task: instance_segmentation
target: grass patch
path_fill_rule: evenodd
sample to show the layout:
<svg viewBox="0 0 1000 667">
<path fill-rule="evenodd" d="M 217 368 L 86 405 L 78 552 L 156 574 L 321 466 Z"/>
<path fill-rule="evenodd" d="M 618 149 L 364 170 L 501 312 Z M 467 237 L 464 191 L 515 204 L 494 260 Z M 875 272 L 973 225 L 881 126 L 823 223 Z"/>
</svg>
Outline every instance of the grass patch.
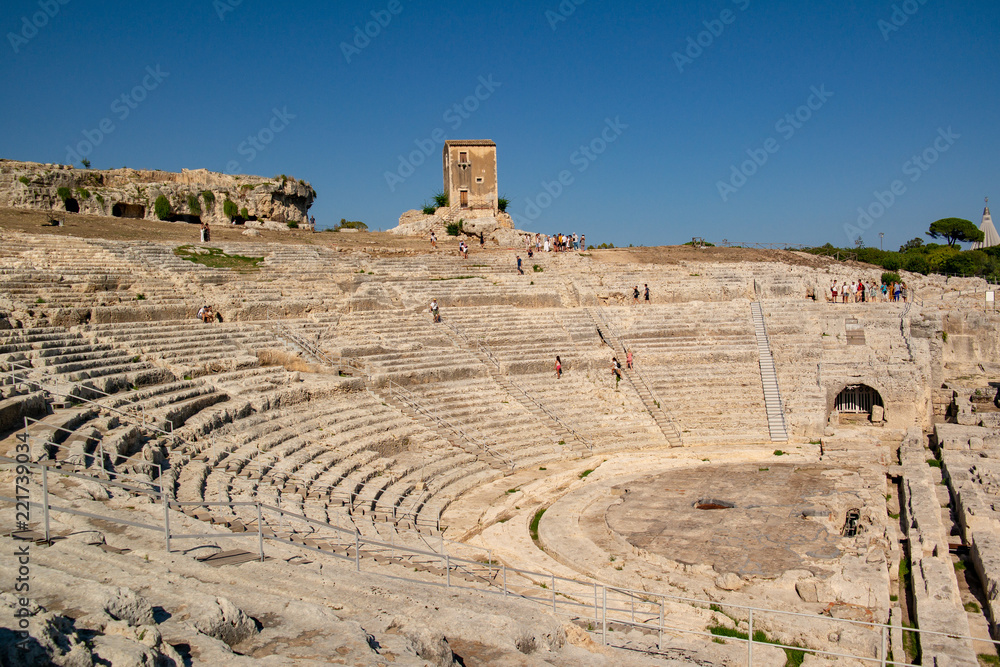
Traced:
<svg viewBox="0 0 1000 667">
<path fill-rule="evenodd" d="M 888 512 L 888 516 L 894 520 L 898 520 L 900 516 L 899 513 L 896 513 Z"/>
<path fill-rule="evenodd" d="M 960 572 L 966 570 L 966 564 L 962 561 L 960 560 L 953 563 L 955 571 Z"/>
<path fill-rule="evenodd" d="M 892 594 L 890 596 L 890 600 L 891 602 L 895 602 L 899 600 L 898 595 Z"/>
<path fill-rule="evenodd" d="M 532 268 L 534 272 L 539 273 L 544 271 L 544 269 L 539 265 L 538 264 L 534 264 Z"/>
<path fill-rule="evenodd" d="M 518 492 L 520 489 L 517 487 L 509 489 L 506 492 L 506 494 L 512 494 Z"/>
<path fill-rule="evenodd" d="M 258 269 L 258 265 L 263 261 L 265 257 L 249 257 L 238 255 L 228 255 L 219 248 L 206 247 L 197 249 L 192 245 L 184 245 L 174 249 L 174 254 L 184 260 L 203 265 L 210 268 L 225 268 L 240 272 L 252 271 Z"/>
<path fill-rule="evenodd" d="M 720 638 L 731 638 L 746 641 L 749 637 L 747 633 L 732 628 L 716 625 L 708 628 L 710 633 L 717 638 L 712 640 L 721 643 L 725 643 L 725 640 Z M 786 655 L 785 667 L 800 667 L 803 663 L 806 652 L 801 646 L 794 648 L 783 648 Z M 753 633 L 753 641 L 756 643 L 777 645 L 781 643 L 770 638 L 762 631 L 758 630 Z"/>
<path fill-rule="evenodd" d="M 586 478 L 590 474 L 595 470 L 592 469 L 588 469 L 579 474 L 579 478 L 582 479 Z"/>
<path fill-rule="evenodd" d="M 761 467 L 757 470 L 760 471 L 769 471 L 769 468 L 767 467 Z"/>
<path fill-rule="evenodd" d="M 997 655 L 987 654 L 978 654 L 977 657 L 981 665 L 1000 665 L 1000 659 Z"/>
<path fill-rule="evenodd" d="M 937 468 L 941 468 L 942 464 L 940 460 L 936 459 L 927 459 L 927 463 L 930 467 Z"/>
<path fill-rule="evenodd" d="M 981 609 L 976 602 L 968 602 L 964 604 L 964 608 L 967 612 L 972 613 L 980 613 Z"/>
<path fill-rule="evenodd" d="M 820 440 L 812 440 L 808 442 L 811 445 L 818 445 L 822 444 Z"/>
<path fill-rule="evenodd" d="M 785 454 L 786 453 L 779 449 L 777 451 L 776 449 L 773 453 L 774 456 L 781 456 Z"/>
<path fill-rule="evenodd" d="M 547 508 L 540 508 L 535 514 L 529 526 L 529 533 L 533 541 L 537 543 L 538 539 L 538 529 L 539 523 Z"/>
<path fill-rule="evenodd" d="M 545 471 L 548 469 L 545 467 L 539 467 L 539 470 L 541 471 Z"/>
<path fill-rule="evenodd" d="M 18 181 L 25 185 L 29 185 L 30 181 L 27 177 L 22 175 L 18 179 Z"/>
</svg>

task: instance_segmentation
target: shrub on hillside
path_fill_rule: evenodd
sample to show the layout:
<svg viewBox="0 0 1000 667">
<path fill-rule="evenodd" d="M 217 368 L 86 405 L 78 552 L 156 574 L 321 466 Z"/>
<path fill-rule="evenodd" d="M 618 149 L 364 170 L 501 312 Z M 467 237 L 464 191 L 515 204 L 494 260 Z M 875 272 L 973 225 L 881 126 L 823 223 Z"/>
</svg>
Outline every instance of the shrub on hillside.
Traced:
<svg viewBox="0 0 1000 667">
<path fill-rule="evenodd" d="M 881 278 L 881 282 L 887 285 L 891 285 L 893 282 L 898 283 L 902 282 L 901 278 L 899 274 L 894 272 L 883 272 Z"/>
<path fill-rule="evenodd" d="M 237 204 L 231 200 L 227 198 L 223 204 L 223 209 L 224 215 L 230 219 L 236 218 L 239 214 L 239 210 Z"/>
<path fill-rule="evenodd" d="M 193 194 L 188 194 L 188 204 L 189 210 L 192 215 L 201 216 L 202 211 L 199 198 Z"/>
<path fill-rule="evenodd" d="M 215 200 L 215 196 L 213 192 L 209 191 L 205 191 L 200 194 L 204 200 L 207 210 L 213 208 Z"/>
<path fill-rule="evenodd" d="M 464 223 L 464 219 L 460 219 L 457 223 L 449 223 L 446 227 L 446 233 L 450 236 L 458 236 L 462 232 Z"/>
<path fill-rule="evenodd" d="M 436 207 L 449 207 L 449 197 L 447 193 L 441 191 L 432 196 L 435 203 Z"/>
<path fill-rule="evenodd" d="M 64 202 L 72 197 L 72 191 L 67 187 L 59 187 L 57 190 L 57 196 Z"/>
<path fill-rule="evenodd" d="M 156 199 L 154 205 L 154 212 L 158 219 L 165 220 L 171 216 L 171 207 L 167 198 L 161 194 Z"/>
</svg>

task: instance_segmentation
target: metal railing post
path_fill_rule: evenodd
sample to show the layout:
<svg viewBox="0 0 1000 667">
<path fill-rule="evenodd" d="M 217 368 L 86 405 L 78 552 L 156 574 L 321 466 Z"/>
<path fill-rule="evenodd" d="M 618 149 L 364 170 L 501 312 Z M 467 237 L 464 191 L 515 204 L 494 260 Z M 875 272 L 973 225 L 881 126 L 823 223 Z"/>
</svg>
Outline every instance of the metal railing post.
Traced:
<svg viewBox="0 0 1000 667">
<path fill-rule="evenodd" d="M 50 542 L 49 500 L 48 495 L 47 466 L 42 465 L 42 480 L 43 502 L 44 531 L 46 544 Z"/>
<path fill-rule="evenodd" d="M 168 490 L 162 489 L 161 485 L 161 497 L 163 502 L 164 520 L 164 535 L 166 552 L 170 553 L 171 549 L 170 542 L 169 510 L 169 494 Z"/>
<path fill-rule="evenodd" d="M 602 614 L 602 645 L 607 646 L 607 640 L 607 587 L 603 587 Z"/>
<path fill-rule="evenodd" d="M 600 618 L 599 612 L 598 591 L 598 586 L 596 582 L 594 584 L 594 608 L 595 618 L 594 616 L 595 624 L 600 622 Z"/>
<path fill-rule="evenodd" d="M 662 650 L 663 624 L 664 626 L 664 608 L 665 602 L 661 597 L 659 607 L 659 620 L 658 635 L 657 650 Z"/>
<path fill-rule="evenodd" d="M 355 533 L 355 559 L 356 571 L 360 572 L 360 536 L 358 531 L 356 528 Z"/>
<path fill-rule="evenodd" d="M 506 565 L 504 564 L 502 565 L 503 581 L 503 596 L 506 597 L 507 595 L 507 574 Z"/>
<path fill-rule="evenodd" d="M 881 667 L 885 667 L 887 664 L 887 626 L 882 624 L 881 641 L 881 649 L 880 656 L 881 660 L 880 663 Z"/>
<path fill-rule="evenodd" d="M 262 522 L 262 514 L 261 503 L 256 503 L 257 515 L 258 537 L 258 546 L 261 563 L 265 560 L 263 539 Z"/>
<path fill-rule="evenodd" d="M 753 661 L 753 609 L 749 608 L 748 631 L 748 667 L 752 667 Z"/>
</svg>

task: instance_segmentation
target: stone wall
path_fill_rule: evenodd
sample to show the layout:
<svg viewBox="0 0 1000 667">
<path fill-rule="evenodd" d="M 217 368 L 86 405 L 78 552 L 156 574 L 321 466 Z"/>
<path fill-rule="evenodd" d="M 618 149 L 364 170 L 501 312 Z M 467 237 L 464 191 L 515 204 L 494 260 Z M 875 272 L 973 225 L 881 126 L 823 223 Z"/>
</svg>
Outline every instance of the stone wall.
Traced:
<svg viewBox="0 0 1000 667">
<path fill-rule="evenodd" d="M 308 183 L 283 176 L 269 179 L 257 176 L 222 174 L 201 169 L 183 170 L 179 173 L 124 168 L 109 170 L 76 169 L 72 166 L 0 160 L 0 206 L 58 212 L 72 211 L 93 215 L 156 219 L 154 203 L 161 194 L 170 202 L 172 219 L 228 224 L 231 220 L 224 213 L 224 202 L 228 198 L 241 210 L 245 208 L 249 218 L 280 223 L 294 222 L 303 223 L 316 196 L 315 190 Z M 65 199 L 59 196 L 59 188 L 67 188 L 72 196 Z M 193 210 L 188 199 L 197 198 L 197 205 Z"/>
</svg>

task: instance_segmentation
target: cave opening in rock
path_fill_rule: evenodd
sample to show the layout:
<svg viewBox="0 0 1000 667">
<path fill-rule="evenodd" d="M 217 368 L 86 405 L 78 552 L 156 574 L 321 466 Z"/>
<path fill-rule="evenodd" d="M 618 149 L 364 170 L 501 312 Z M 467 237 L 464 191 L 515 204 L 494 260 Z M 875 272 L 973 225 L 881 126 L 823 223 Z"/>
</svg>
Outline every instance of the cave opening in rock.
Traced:
<svg viewBox="0 0 1000 667">
<path fill-rule="evenodd" d="M 140 204 L 133 204 L 122 202 L 118 202 L 112 206 L 112 216 L 135 219 L 143 219 L 145 216 L 145 207 Z"/>
</svg>

